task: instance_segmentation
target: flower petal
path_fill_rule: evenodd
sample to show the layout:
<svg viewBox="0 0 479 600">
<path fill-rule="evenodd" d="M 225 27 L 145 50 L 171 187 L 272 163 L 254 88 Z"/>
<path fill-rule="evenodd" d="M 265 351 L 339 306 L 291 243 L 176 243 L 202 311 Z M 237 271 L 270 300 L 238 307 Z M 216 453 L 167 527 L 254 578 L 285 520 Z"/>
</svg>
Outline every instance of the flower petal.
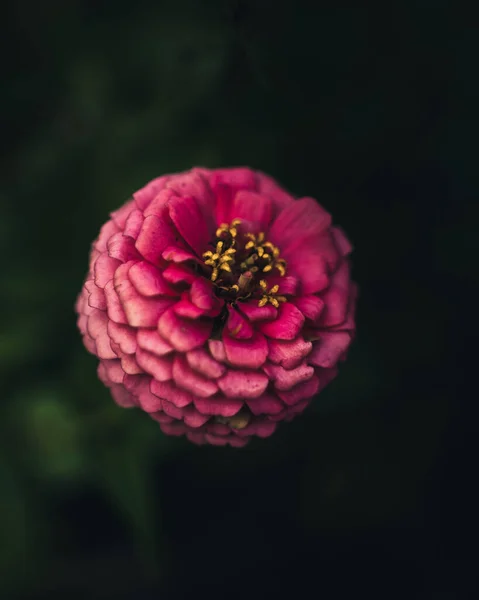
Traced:
<svg viewBox="0 0 479 600">
<path fill-rule="evenodd" d="M 208 311 L 208 316 L 215 316 L 219 314 L 224 303 L 215 294 L 213 284 L 208 280 L 202 277 L 197 277 L 193 282 L 190 289 L 190 298 L 193 303 L 204 311 Z"/>
<path fill-rule="evenodd" d="M 338 361 L 340 357 L 347 349 L 351 342 L 351 335 L 347 332 L 325 332 L 320 333 L 320 339 L 313 344 L 313 349 L 307 360 L 310 364 L 326 368 L 333 367 Z"/>
<path fill-rule="evenodd" d="M 206 415 L 217 415 L 227 417 L 237 414 L 244 404 L 241 400 L 227 399 L 220 397 L 215 397 L 211 398 L 194 398 L 194 405 L 199 412 Z"/>
<path fill-rule="evenodd" d="M 319 387 L 319 378 L 314 374 L 309 380 L 299 383 L 291 389 L 287 391 L 278 391 L 278 395 L 283 402 L 289 406 L 294 405 L 303 400 L 312 398 L 317 392 Z"/>
<path fill-rule="evenodd" d="M 137 331 L 137 342 L 140 347 L 141 348 L 161 357 L 173 351 L 173 347 L 164 340 L 159 334 L 156 329 L 141 329 Z"/>
<path fill-rule="evenodd" d="M 107 315 L 104 311 L 94 310 L 88 319 L 87 330 L 91 338 L 95 340 L 98 357 L 102 359 L 115 359 L 117 357 L 110 345 L 110 338 L 107 331 L 107 327 L 108 319 Z"/>
<path fill-rule="evenodd" d="M 128 276 L 133 285 L 140 294 L 147 297 L 159 295 L 177 296 L 177 292 L 174 291 L 162 275 L 159 269 L 152 264 L 144 261 L 141 261 L 131 266 Z"/>
<path fill-rule="evenodd" d="M 261 172 L 256 173 L 258 184 L 258 189 L 261 194 L 267 195 L 271 198 L 273 206 L 274 215 L 278 214 L 282 210 L 295 201 L 295 198 L 279 186 L 272 178 Z"/>
<path fill-rule="evenodd" d="M 256 190 L 256 178 L 254 172 L 247 168 L 243 167 L 238 168 L 220 169 L 213 171 L 210 177 L 210 185 L 216 196 L 216 220 L 218 224 L 231 222 L 231 216 L 232 202 L 235 195 L 241 189 L 252 190 Z"/>
<path fill-rule="evenodd" d="M 229 314 L 226 326 L 231 336 L 241 339 L 246 339 L 251 338 L 254 332 L 250 322 L 237 310 L 228 304 L 227 309 Z"/>
<path fill-rule="evenodd" d="M 257 398 L 246 400 L 246 402 L 249 408 L 254 415 L 263 415 L 261 414 L 272 415 L 277 414 L 284 409 L 284 404 L 275 396 L 271 394 L 264 394 Z"/>
<path fill-rule="evenodd" d="M 215 379 L 222 376 L 226 370 L 226 367 L 212 358 L 204 348 L 197 348 L 186 353 L 187 362 L 192 369 L 210 379 Z"/>
<path fill-rule="evenodd" d="M 165 219 L 160 218 L 155 215 L 149 215 L 144 221 L 135 244 L 136 248 L 145 259 L 155 264 L 161 263 L 162 257 L 162 253 L 167 247 L 177 245 L 177 241 L 178 233 L 175 232 Z"/>
<path fill-rule="evenodd" d="M 110 281 L 114 276 L 116 269 L 122 264 L 119 260 L 112 258 L 105 253 L 99 256 L 95 262 L 93 270 L 94 273 L 95 283 L 99 288 L 103 289 L 108 281 Z"/>
<path fill-rule="evenodd" d="M 132 238 L 136 240 L 138 236 L 142 226 L 144 219 L 142 211 L 138 209 L 134 209 L 129 215 L 126 221 L 124 231 L 124 235 Z"/>
<path fill-rule="evenodd" d="M 108 254 L 110 257 L 118 260 L 123 263 L 133 260 L 138 260 L 140 256 L 135 246 L 135 241 L 132 237 L 126 236 L 122 232 L 115 234 L 109 239 L 107 246 Z"/>
<path fill-rule="evenodd" d="M 278 340 L 272 339 L 268 340 L 269 352 L 268 358 L 273 363 L 281 365 L 284 369 L 291 369 L 299 365 L 306 356 L 311 352 L 313 345 L 310 341 L 306 341 L 301 337 L 299 336 L 292 341 L 282 340 Z"/>
<path fill-rule="evenodd" d="M 344 257 L 352 252 L 352 245 L 345 234 L 341 227 L 336 226 L 331 228 L 331 234 L 336 247 L 341 256 Z"/>
<path fill-rule="evenodd" d="M 278 312 L 278 318 L 274 321 L 265 323 L 260 325 L 260 330 L 266 335 L 271 338 L 287 340 L 295 339 L 304 324 L 305 318 L 301 312 L 290 301 L 280 304 Z"/>
<path fill-rule="evenodd" d="M 268 354 L 268 344 L 264 335 L 259 332 L 254 332 L 253 336 L 249 339 L 237 339 L 232 337 L 225 331 L 223 334 L 223 341 L 228 361 L 235 367 L 243 367 L 255 369 L 261 367 L 264 363 Z"/>
<path fill-rule="evenodd" d="M 171 381 L 167 381 L 161 382 L 153 378 L 150 383 L 150 388 L 151 392 L 160 398 L 165 399 L 180 408 L 188 405 L 193 402 L 193 396 L 188 392 L 178 387 Z"/>
<path fill-rule="evenodd" d="M 226 374 L 221 378 L 217 380 L 219 386 L 221 390 L 226 396 L 234 398 L 256 398 L 262 395 L 265 391 L 269 381 L 268 377 L 262 373 L 254 371 L 244 370 L 228 370 Z"/>
<path fill-rule="evenodd" d="M 301 296 L 294 299 L 293 302 L 306 318 L 314 322 L 318 320 L 319 316 L 320 316 L 324 306 L 323 300 L 317 296 L 313 295 L 308 295 L 306 296 Z"/>
<path fill-rule="evenodd" d="M 299 383 L 307 381 L 314 375 L 314 368 L 304 362 L 297 367 L 292 369 L 285 369 L 281 366 L 268 363 L 264 365 L 263 369 L 266 373 L 274 382 L 275 388 L 282 391 L 289 390 Z"/>
<path fill-rule="evenodd" d="M 276 308 L 270 304 L 260 307 L 258 305 L 258 300 L 254 301 L 242 302 L 238 304 L 238 310 L 248 318 L 251 322 L 271 320 L 277 318 L 277 314 L 278 312 Z"/>
<path fill-rule="evenodd" d="M 214 359 L 220 362 L 226 362 L 226 354 L 222 340 L 208 340 L 208 344 L 209 350 Z"/>
<path fill-rule="evenodd" d="M 338 325 L 344 322 L 346 318 L 349 305 L 350 281 L 350 270 L 348 261 L 343 261 L 341 265 L 332 277 L 330 286 L 321 296 L 324 303 L 324 308 L 318 324 L 322 327 L 329 327 Z"/>
<path fill-rule="evenodd" d="M 156 178 L 151 181 L 138 191 L 133 194 L 133 197 L 137 205 L 140 210 L 144 211 L 146 208 L 164 187 L 171 177 L 169 175 L 165 175 L 160 177 Z"/>
<path fill-rule="evenodd" d="M 231 219 L 238 218 L 249 221 L 254 224 L 255 231 L 263 231 L 267 229 L 270 223 L 272 215 L 271 199 L 268 197 L 249 190 L 240 190 L 235 195 L 230 215 Z"/>
<path fill-rule="evenodd" d="M 96 308 L 102 310 L 106 310 L 107 307 L 105 294 L 103 289 L 99 288 L 94 282 L 93 279 L 85 282 L 84 286 L 89 293 L 88 296 L 88 305 L 93 308 Z"/>
<path fill-rule="evenodd" d="M 176 355 L 174 360 L 173 369 L 173 377 L 178 387 L 188 390 L 196 396 L 205 398 L 213 395 L 218 391 L 218 387 L 215 382 L 200 375 L 191 369 L 184 357 L 180 355 Z"/>
<path fill-rule="evenodd" d="M 107 312 L 109 319 L 117 323 L 122 324 L 127 324 L 128 322 L 119 297 L 114 287 L 114 281 L 110 279 L 106 284 L 104 289 L 107 306 Z"/>
<path fill-rule="evenodd" d="M 107 330 L 111 340 L 117 344 L 122 352 L 126 354 L 133 354 L 137 348 L 137 344 L 135 332 L 131 327 L 119 324 L 109 319 L 107 326 Z"/>
<path fill-rule="evenodd" d="M 210 238 L 210 232 L 207 227 L 201 211 L 194 197 L 182 197 L 174 196 L 169 203 L 169 214 L 176 228 L 183 238 L 195 252 L 199 257 L 205 251 Z"/>
<path fill-rule="evenodd" d="M 212 322 L 210 321 L 184 319 L 176 315 L 171 307 L 162 314 L 158 323 L 158 331 L 161 336 L 179 352 L 186 352 L 195 348 L 203 345 L 209 337 L 212 329 Z"/>
</svg>

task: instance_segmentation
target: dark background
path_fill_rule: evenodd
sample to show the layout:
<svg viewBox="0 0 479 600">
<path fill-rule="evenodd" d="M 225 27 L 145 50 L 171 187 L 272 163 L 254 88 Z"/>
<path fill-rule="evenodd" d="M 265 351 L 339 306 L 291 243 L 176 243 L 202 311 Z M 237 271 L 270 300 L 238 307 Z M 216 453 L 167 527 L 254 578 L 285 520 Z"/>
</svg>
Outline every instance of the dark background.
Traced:
<svg viewBox="0 0 479 600">
<path fill-rule="evenodd" d="M 464 379 L 474 368 L 478 270 L 478 150 L 477 22 L 459 3 L 432 1 L 370 3 L 239 0 L 101 1 L 26 0 L 8 3 L 1 18 L 0 146 L 1 152 L 0 223 L 0 597 L 37 599 L 264 598 L 288 597 L 473 598 L 478 564 L 477 536 L 476 387 L 468 387 Z M 354 276 L 361 286 L 357 340 L 337 379 L 302 417 L 242 450 L 198 447 L 162 435 L 156 423 L 141 413 L 117 409 L 96 376 L 96 360 L 85 352 L 76 329 L 73 305 L 86 271 L 89 246 L 109 214 L 152 177 L 198 165 L 213 167 L 245 164 L 269 173 L 297 195 L 314 195 L 344 228 L 355 245 Z"/>
</svg>

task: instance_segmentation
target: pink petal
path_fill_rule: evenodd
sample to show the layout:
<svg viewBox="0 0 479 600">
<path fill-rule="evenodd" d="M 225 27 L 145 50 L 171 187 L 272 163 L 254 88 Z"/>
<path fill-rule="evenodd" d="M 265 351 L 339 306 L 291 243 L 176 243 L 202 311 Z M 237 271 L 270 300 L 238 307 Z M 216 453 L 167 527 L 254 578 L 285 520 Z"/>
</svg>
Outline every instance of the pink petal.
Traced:
<svg viewBox="0 0 479 600">
<path fill-rule="evenodd" d="M 166 414 L 173 418 L 177 420 L 182 420 L 184 415 L 184 409 L 180 408 L 166 400 L 162 399 L 161 401 L 162 409 Z"/>
<path fill-rule="evenodd" d="M 120 228 L 115 224 L 113 220 L 109 220 L 101 227 L 99 235 L 97 239 L 94 244 L 94 248 L 101 253 L 105 253 L 107 250 L 107 243 L 111 236 L 120 231 Z"/>
<path fill-rule="evenodd" d="M 145 210 L 143 214 L 145 218 L 152 215 L 156 216 L 163 220 L 166 217 L 170 226 L 172 225 L 168 215 L 168 210 L 167 206 L 172 198 L 176 196 L 175 192 L 171 190 L 167 189 L 163 189 L 157 194 Z"/>
<path fill-rule="evenodd" d="M 226 354 L 222 340 L 208 340 L 209 349 L 214 359 L 220 362 L 226 362 Z"/>
<path fill-rule="evenodd" d="M 125 236 L 122 232 L 115 234 L 109 239 L 107 246 L 109 256 L 122 262 L 123 263 L 132 260 L 136 260 L 141 257 L 135 247 L 135 241 L 132 237 Z"/>
<path fill-rule="evenodd" d="M 193 321 L 177 316 L 171 308 L 163 313 L 158 323 L 158 330 L 160 335 L 177 350 L 181 352 L 186 352 L 195 348 L 203 345 L 209 337 L 212 329 L 212 321 L 207 321 L 197 320 Z"/>
<path fill-rule="evenodd" d="M 187 439 L 193 443 L 199 445 L 203 445 L 207 443 L 205 437 L 204 433 L 194 432 L 195 433 L 189 432 L 186 435 Z"/>
<path fill-rule="evenodd" d="M 134 200 L 132 199 L 115 211 L 113 211 L 110 215 L 112 219 L 120 229 L 124 228 L 126 221 L 129 215 L 136 207 Z"/>
<path fill-rule="evenodd" d="M 270 198 L 252 191 L 246 190 L 241 190 L 235 195 L 230 215 L 232 219 L 237 218 L 243 219 L 252 222 L 256 231 L 263 231 L 267 229 L 272 217 L 272 210 Z"/>
<path fill-rule="evenodd" d="M 259 437 L 264 438 L 268 437 L 273 434 L 277 427 L 277 424 L 269 420 L 264 419 L 262 420 L 257 420 L 253 421 L 245 428 L 241 430 L 233 430 L 235 434 L 241 437 L 246 437 L 250 436 L 255 435 Z"/>
<path fill-rule="evenodd" d="M 247 339 L 252 337 L 254 331 L 249 321 L 237 310 L 228 304 L 227 308 L 229 314 L 226 326 L 231 336 L 241 339 Z"/>
<path fill-rule="evenodd" d="M 102 310 L 106 310 L 107 306 L 106 304 L 106 300 L 104 291 L 95 284 L 93 280 L 85 281 L 84 287 L 88 290 L 89 294 L 88 299 L 88 305 L 93 308 L 96 308 Z"/>
<path fill-rule="evenodd" d="M 124 231 L 124 235 L 132 238 L 136 240 L 138 236 L 142 226 L 144 219 L 143 213 L 138 209 L 134 209 L 129 215 L 126 221 Z"/>
<path fill-rule="evenodd" d="M 295 198 L 283 189 L 270 177 L 261 172 L 257 172 L 258 188 L 260 193 L 269 196 L 273 202 L 274 214 L 278 213 L 296 200 Z"/>
<path fill-rule="evenodd" d="M 216 211 L 216 215 L 217 223 L 229 223 L 231 220 L 230 216 L 232 205 L 232 199 L 239 190 L 256 190 L 256 180 L 255 173 L 246 167 L 238 167 L 240 168 L 220 169 L 213 171 L 210 177 L 210 185 L 217 198 Z"/>
<path fill-rule="evenodd" d="M 184 357 L 180 355 L 176 355 L 173 366 L 173 377 L 177 385 L 178 386 L 189 391 L 195 395 L 203 398 L 211 396 L 217 392 L 218 388 L 215 382 L 200 375 L 191 369 Z"/>
<path fill-rule="evenodd" d="M 137 249 L 144 258 L 157 265 L 161 261 L 163 252 L 167 247 L 177 245 L 175 233 L 165 220 L 153 215 L 146 217 L 141 229 L 135 245 Z"/>
<path fill-rule="evenodd" d="M 178 387 L 171 381 L 160 382 L 153 378 L 150 383 L 150 389 L 153 394 L 172 403 L 177 407 L 182 408 L 192 403 L 193 401 L 193 396 L 189 393 Z"/>
<path fill-rule="evenodd" d="M 188 427 L 198 428 L 204 425 L 211 417 L 208 415 L 201 414 L 196 408 L 192 406 L 188 406 L 184 411 L 184 422 Z"/>
<path fill-rule="evenodd" d="M 133 265 L 129 270 L 128 277 L 136 289 L 141 295 L 149 297 L 159 295 L 177 296 L 177 294 L 163 277 L 159 269 L 152 264 L 144 261 L 142 261 Z"/>
<path fill-rule="evenodd" d="M 237 339 L 230 336 L 225 331 L 223 334 L 223 341 L 228 361 L 236 367 L 243 367 L 255 369 L 261 367 L 267 358 L 268 352 L 268 344 L 263 334 L 259 332 L 254 332 L 253 336 L 249 339 Z"/>
<path fill-rule="evenodd" d="M 221 390 L 226 396 L 236 398 L 256 398 L 262 395 L 265 391 L 269 381 L 268 377 L 263 373 L 252 371 L 229 370 L 223 377 L 217 380 L 219 386 Z"/>
<path fill-rule="evenodd" d="M 270 304 L 268 304 L 262 307 L 258 306 L 258 300 L 238 303 L 238 310 L 246 316 L 252 322 L 268 320 L 274 320 L 277 316 L 277 309 Z"/>
<path fill-rule="evenodd" d="M 149 416 L 156 421 L 160 423 L 168 423 L 166 424 L 172 423 L 174 419 L 161 411 L 157 411 L 159 412 L 149 413 Z"/>
<path fill-rule="evenodd" d="M 214 398 L 194 398 L 194 405 L 199 412 L 206 415 L 218 415 L 226 417 L 232 416 L 239 412 L 243 405 L 242 400 L 233 400 L 220 397 Z"/>
<path fill-rule="evenodd" d="M 200 308 L 199 308 L 190 301 L 188 292 L 184 292 L 181 300 L 177 301 L 173 307 L 173 309 L 176 315 L 190 319 L 196 319 L 204 315 L 204 311 Z"/>
<path fill-rule="evenodd" d="M 271 394 L 265 394 L 257 398 L 248 400 L 246 402 L 249 408 L 254 415 L 263 415 L 261 414 L 272 415 L 277 414 L 284 409 L 284 404 L 275 396 Z"/>
<path fill-rule="evenodd" d="M 181 263 L 189 260 L 193 260 L 198 261 L 197 256 L 193 252 L 186 249 L 180 246 L 168 246 L 162 253 L 162 258 L 166 261 L 170 262 Z"/>
<path fill-rule="evenodd" d="M 268 237 L 273 243 L 279 247 L 283 256 L 289 251 L 292 251 L 300 245 L 301 245 L 304 239 L 310 237 L 317 237 L 330 227 L 331 223 L 331 216 L 312 198 L 305 197 L 298 200 L 286 206 L 276 219 L 269 231 Z"/>
<path fill-rule="evenodd" d="M 319 386 L 319 378 L 314 374 L 310 379 L 299 384 L 287 391 L 278 391 L 278 395 L 283 402 L 289 406 L 295 405 L 302 400 L 312 398 L 317 393 Z"/>
<path fill-rule="evenodd" d="M 300 282 L 300 292 L 305 295 L 321 291 L 327 288 L 329 284 L 329 270 L 325 259 L 320 248 L 317 252 L 317 247 L 305 242 L 303 247 L 296 249 L 295 254 L 289 258 L 287 264 L 288 272 L 294 273 Z"/>
<path fill-rule="evenodd" d="M 173 347 L 162 338 L 156 330 L 152 329 L 141 329 L 137 331 L 137 342 L 140 347 L 141 348 L 161 357 L 173 351 Z"/>
<path fill-rule="evenodd" d="M 208 183 L 208 178 L 198 171 L 194 169 L 192 170 L 174 175 L 167 184 L 168 188 L 176 192 L 179 196 L 184 197 L 191 196 L 196 200 L 204 217 L 212 214 L 214 203 L 214 197 Z M 211 220 L 211 226 L 214 224 Z"/>
<path fill-rule="evenodd" d="M 188 266 L 181 264 L 170 264 L 163 272 L 163 276 L 165 280 L 172 284 L 186 283 L 191 284 L 197 279 L 196 273 Z"/>
<path fill-rule="evenodd" d="M 165 186 L 170 178 L 169 174 L 154 179 L 138 191 L 133 194 L 134 199 L 139 209 L 143 211 L 152 201 Z"/>
<path fill-rule="evenodd" d="M 226 367 L 212 358 L 204 348 L 199 348 L 187 352 L 186 356 L 188 364 L 192 369 L 208 378 L 213 379 L 220 377 L 224 374 Z"/>
<path fill-rule="evenodd" d="M 186 426 L 183 422 L 175 421 L 171 423 L 160 423 L 160 428 L 165 434 L 173 436 L 177 436 L 184 435 L 188 430 Z"/>
<path fill-rule="evenodd" d="M 155 395 L 151 393 L 148 389 L 144 389 L 138 397 L 138 402 L 142 410 L 148 413 L 156 413 L 163 410 L 163 405 L 162 400 Z"/>
<path fill-rule="evenodd" d="M 321 296 L 325 306 L 318 324 L 322 327 L 329 327 L 341 324 L 345 321 L 349 304 L 350 282 L 350 270 L 348 261 L 343 261 L 341 265 L 332 277 L 330 286 Z"/>
<path fill-rule="evenodd" d="M 356 327 L 355 320 L 356 302 L 358 294 L 358 286 L 353 282 L 351 281 L 349 291 L 350 289 L 349 302 L 347 312 L 346 320 L 340 324 L 330 327 L 328 327 L 328 331 L 349 331 L 353 337 Z"/>
<path fill-rule="evenodd" d="M 119 260 L 112 258 L 105 253 L 99 256 L 96 261 L 94 265 L 94 272 L 95 282 L 98 287 L 103 289 L 108 281 L 110 281 L 114 276 L 116 269 L 122 264 Z"/>
<path fill-rule="evenodd" d="M 126 354 L 119 352 L 118 354 L 121 360 L 121 364 L 123 371 L 127 374 L 131 375 L 142 374 L 143 372 L 142 368 L 138 364 L 134 355 Z M 117 349 L 113 347 L 114 343 L 112 341 L 112 347 L 115 351 Z"/>
<path fill-rule="evenodd" d="M 271 288 L 275 285 L 279 285 L 279 289 L 278 293 L 284 295 L 295 295 L 299 284 L 298 278 L 289 274 L 282 277 L 278 275 L 270 275 L 268 278 L 268 283 Z"/>
<path fill-rule="evenodd" d="M 308 358 L 308 363 L 326 368 L 333 367 L 349 346 L 351 342 L 351 335 L 347 332 L 322 332 L 320 335 L 320 339 L 314 343 L 312 352 Z"/>
<path fill-rule="evenodd" d="M 306 318 L 314 322 L 319 318 L 324 307 L 324 303 L 322 299 L 317 296 L 313 295 L 308 295 L 295 298 L 293 302 Z"/>
<path fill-rule="evenodd" d="M 137 349 L 136 358 L 138 363 L 142 369 L 153 376 L 157 381 L 166 381 L 172 379 L 172 364 L 173 362 L 171 357 L 159 357 L 140 348 Z"/>
<path fill-rule="evenodd" d="M 140 295 L 130 281 L 128 277 L 128 273 L 133 263 L 129 262 L 118 268 L 115 274 L 114 286 L 126 315 L 129 325 L 136 327 L 155 327 L 161 315 L 174 303 L 173 299 L 165 297 L 155 298 L 146 298 Z"/>
<path fill-rule="evenodd" d="M 302 364 L 295 368 L 287 370 L 280 366 L 269 363 L 264 365 L 263 369 L 274 382 L 275 388 L 282 391 L 289 390 L 294 386 L 302 382 L 309 380 L 314 374 L 314 368 L 303 362 Z"/>
<path fill-rule="evenodd" d="M 110 339 L 108 335 L 107 328 L 108 319 L 107 315 L 104 311 L 96 310 L 88 317 L 87 330 L 91 338 L 95 340 L 98 357 L 102 359 L 112 359 L 117 358 L 116 354 L 113 351 L 110 344 Z"/>
<path fill-rule="evenodd" d="M 115 384 L 122 384 L 125 373 L 121 366 L 120 360 L 116 359 L 116 360 L 102 360 L 103 368 L 105 369 L 106 375 L 109 381 Z"/>
<path fill-rule="evenodd" d="M 265 323 L 260 325 L 261 331 L 270 338 L 290 340 L 295 338 L 301 330 L 305 320 L 305 317 L 291 302 L 281 303 L 278 312 L 278 318 L 274 321 Z"/>
<path fill-rule="evenodd" d="M 202 277 L 197 277 L 193 282 L 190 289 L 190 298 L 193 303 L 204 311 L 208 311 L 208 316 L 215 316 L 219 314 L 224 303 L 215 294 L 213 284 L 208 280 Z"/>
<path fill-rule="evenodd" d="M 169 213 L 171 218 L 177 229 L 183 238 L 196 253 L 199 257 L 204 252 L 210 239 L 210 234 L 197 203 L 193 197 L 173 197 L 169 203 Z"/>
<path fill-rule="evenodd" d="M 331 228 L 331 234 L 333 238 L 336 247 L 338 251 L 342 257 L 346 256 L 352 252 L 352 246 L 350 242 L 344 232 L 340 227 L 336 226 Z"/>
<path fill-rule="evenodd" d="M 121 407 L 126 408 L 134 407 L 136 404 L 134 400 L 124 387 L 121 385 L 115 385 L 110 388 L 111 394 L 115 402 Z"/>
<path fill-rule="evenodd" d="M 121 304 L 120 299 L 114 287 L 114 281 L 110 279 L 105 286 L 104 290 L 106 299 L 107 307 L 107 313 L 109 318 L 117 323 L 122 324 L 127 324 L 128 322 L 125 313 Z"/>
<path fill-rule="evenodd" d="M 305 341 L 302 337 L 298 337 L 291 341 L 277 340 L 272 339 L 268 340 L 269 350 L 269 359 L 272 363 L 279 364 L 286 369 L 291 369 L 299 365 L 302 361 L 311 351 L 313 346 L 310 341 Z"/>
<path fill-rule="evenodd" d="M 137 344 L 135 332 L 129 326 L 121 325 L 109 319 L 107 326 L 107 330 L 111 340 L 117 344 L 122 352 L 126 354 L 133 354 L 137 348 Z"/>
</svg>

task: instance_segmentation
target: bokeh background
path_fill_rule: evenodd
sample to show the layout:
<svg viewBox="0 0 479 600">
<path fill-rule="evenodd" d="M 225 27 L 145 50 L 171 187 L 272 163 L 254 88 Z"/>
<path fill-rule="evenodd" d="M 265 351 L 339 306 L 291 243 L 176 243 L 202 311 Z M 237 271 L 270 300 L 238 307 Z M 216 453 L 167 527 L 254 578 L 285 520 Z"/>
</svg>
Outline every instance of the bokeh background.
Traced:
<svg viewBox="0 0 479 600">
<path fill-rule="evenodd" d="M 0 287 L 0 597 L 39 599 L 259 598 L 304 597 L 463 598 L 474 590 L 477 559 L 474 516 L 477 504 L 474 418 L 462 410 L 474 395 L 463 382 L 472 355 L 463 333 L 472 330 L 477 297 L 477 140 L 478 136 L 477 35 L 472 18 L 457 4 L 439 0 L 377 4 L 341 1 L 327 4 L 253 0 L 98 1 L 22 0 L 7 2 L 1 21 L 0 144 Z M 296 195 L 313 195 L 328 209 L 354 242 L 354 276 L 361 288 L 357 340 L 338 377 L 305 414 L 268 439 L 255 441 L 243 450 L 198 447 L 162 435 L 156 423 L 138 412 L 117 409 L 96 376 L 96 361 L 82 347 L 72 308 L 86 271 L 89 246 L 107 216 L 150 178 L 196 165 L 212 167 L 246 164 L 270 173 Z"/>
</svg>

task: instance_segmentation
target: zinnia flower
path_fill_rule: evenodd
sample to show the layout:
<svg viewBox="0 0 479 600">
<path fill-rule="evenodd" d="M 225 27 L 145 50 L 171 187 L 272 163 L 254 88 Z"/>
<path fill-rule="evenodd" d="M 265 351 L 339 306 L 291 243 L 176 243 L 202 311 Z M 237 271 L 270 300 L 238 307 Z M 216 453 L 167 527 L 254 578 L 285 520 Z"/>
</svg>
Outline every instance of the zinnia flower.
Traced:
<svg viewBox="0 0 479 600">
<path fill-rule="evenodd" d="M 165 434 L 186 435 L 191 442 L 242 446 L 253 436 L 268 437 L 282 420 L 286 421 L 303 412 L 314 396 L 337 375 L 337 363 L 344 358 L 354 334 L 355 285 L 350 278 L 350 244 L 342 231 L 331 224 L 331 216 L 312 198 L 295 199 L 267 175 L 244 168 L 217 169 L 195 168 L 188 172 L 159 177 L 134 194 L 132 199 L 111 215 L 92 247 L 89 272 L 76 305 L 78 323 L 86 348 L 99 359 L 98 377 L 110 388 L 113 398 L 121 407 L 139 407 L 157 421 Z"/>
</svg>

